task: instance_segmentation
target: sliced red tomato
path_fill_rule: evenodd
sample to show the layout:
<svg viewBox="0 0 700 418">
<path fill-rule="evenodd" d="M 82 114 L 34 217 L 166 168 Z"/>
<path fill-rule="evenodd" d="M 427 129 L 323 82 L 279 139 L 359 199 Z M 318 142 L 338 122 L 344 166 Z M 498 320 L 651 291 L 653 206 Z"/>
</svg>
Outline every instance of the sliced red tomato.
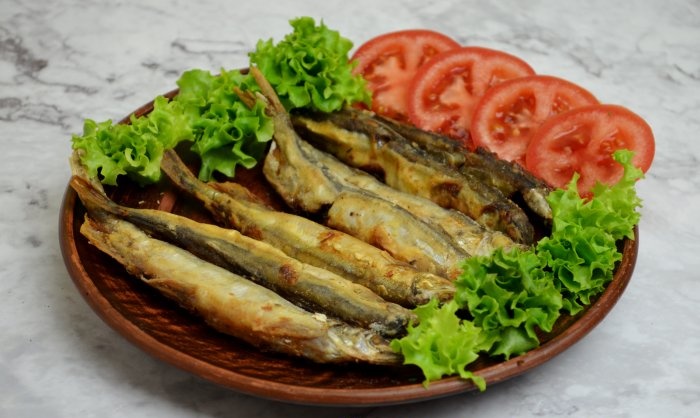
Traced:
<svg viewBox="0 0 700 418">
<path fill-rule="evenodd" d="M 497 154 L 500 158 L 525 165 L 524 160 L 527 147 L 533 134 L 542 123 L 551 116 L 582 106 L 597 104 L 597 100 L 590 92 L 575 84 L 559 78 L 541 75 L 535 75 L 505 81 L 488 90 L 476 106 L 471 122 L 471 130 L 472 140 L 475 146 L 481 146 Z"/>
<path fill-rule="evenodd" d="M 634 152 L 633 164 L 646 173 L 652 162 L 655 151 L 655 142 L 651 128 L 642 118 L 624 107 L 613 105 L 592 105 L 571 110 L 554 116 L 546 120 L 534 134 L 528 147 L 525 160 L 527 169 L 554 187 L 565 187 L 570 181 L 575 171 L 580 175 L 578 186 L 580 195 L 589 196 L 593 186 L 598 182 L 610 185 L 614 184 L 622 177 L 623 171 L 621 167 L 612 157 L 613 152 L 619 149 L 627 149 Z"/>
<path fill-rule="evenodd" d="M 354 70 L 354 74 L 361 74 L 368 81 L 368 87 L 373 93 L 372 110 L 385 116 L 407 121 L 406 103 L 409 84 L 418 69 L 433 56 L 444 51 L 459 48 L 459 44 L 448 36 L 429 30 L 405 30 L 381 35 L 370 40 L 359 47 L 351 58 L 359 63 Z"/>
<path fill-rule="evenodd" d="M 411 122 L 422 129 L 438 132 L 463 141 L 470 146 L 469 135 L 470 126 L 475 106 L 488 89 L 508 79 L 534 75 L 534 70 L 523 60 L 504 52 L 478 47 L 465 47 L 445 52 L 434 57 L 418 70 L 412 83 L 408 100 L 408 112 Z"/>
</svg>

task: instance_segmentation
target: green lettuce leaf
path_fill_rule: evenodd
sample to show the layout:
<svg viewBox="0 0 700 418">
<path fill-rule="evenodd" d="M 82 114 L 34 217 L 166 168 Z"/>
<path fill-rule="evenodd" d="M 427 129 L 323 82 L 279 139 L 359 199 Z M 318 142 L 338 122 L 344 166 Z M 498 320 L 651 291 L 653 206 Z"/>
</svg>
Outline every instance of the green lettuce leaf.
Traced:
<svg viewBox="0 0 700 418">
<path fill-rule="evenodd" d="M 471 322 L 462 320 L 457 315 L 458 304 L 452 300 L 439 307 L 437 300 L 432 300 L 426 304 L 418 307 L 414 311 L 419 320 L 418 325 L 408 324 L 408 335 L 404 338 L 392 340 L 391 347 L 404 355 L 404 364 L 411 364 L 419 366 L 424 372 L 426 379 L 423 383 L 427 386 L 430 381 L 437 380 L 444 376 L 457 374 L 466 379 L 471 379 L 480 390 L 485 390 L 485 380 L 466 369 L 466 366 L 478 358 L 478 353 L 488 347 L 489 343 L 480 329 Z"/>
<path fill-rule="evenodd" d="M 596 185 L 593 190 L 593 199 L 586 200 L 579 197 L 576 186 L 578 175 L 573 178 L 566 189 L 554 190 L 547 198 L 553 212 L 552 236 L 542 239 L 537 246 L 537 251 L 553 274 L 556 285 L 564 297 L 564 308 L 571 314 L 576 314 L 591 302 L 591 298 L 602 292 L 612 279 L 616 263 L 621 260 L 621 255 L 617 249 L 616 242 L 623 237 L 633 238 L 633 228 L 639 221 L 640 215 L 636 208 L 641 207 L 641 201 L 636 193 L 635 182 L 643 177 L 642 171 L 632 164 L 633 153 L 627 150 L 619 150 L 614 153 L 614 158 L 623 166 L 624 172 L 622 179 L 612 186 Z"/>
<path fill-rule="evenodd" d="M 246 89 L 255 84 L 251 77 L 236 70 L 230 71 L 222 70 L 218 76 L 203 70 L 191 70 L 184 73 L 177 82 L 180 91 L 175 100 L 180 103 L 191 124 L 194 143 L 191 149 L 201 157 L 199 178 L 204 181 L 209 181 L 216 171 L 233 178 L 237 166 L 241 165 L 246 168 L 251 168 L 263 157 L 267 142 L 272 138 L 274 127 L 272 120 L 266 115 L 263 103 L 258 100 L 251 110 L 242 102 L 234 92 L 234 87 Z"/>
<path fill-rule="evenodd" d="M 238 164 L 250 169 L 263 157 L 267 142 L 271 140 L 274 130 L 272 120 L 266 115 L 263 103 L 258 101 L 250 110 L 234 93 L 234 87 L 253 88 L 254 79 L 237 71 L 222 71 L 218 76 L 202 70 L 191 70 L 183 74 L 177 83 L 180 89 L 178 95 L 170 101 L 163 97 L 155 98 L 153 111 L 142 117 L 132 117 L 129 124 L 114 124 L 110 121 L 99 123 L 89 120 L 85 121 L 83 136 L 73 136 L 73 149 L 81 149 L 81 161 L 87 168 L 89 175 L 98 177 L 103 184 L 116 185 L 118 175 L 126 175 L 142 185 L 158 181 L 160 177 L 160 164 L 164 150 L 173 148 L 183 140 L 193 141 L 192 150 L 201 157 L 199 178 L 209 182 L 216 171 L 232 178 Z"/>
<path fill-rule="evenodd" d="M 274 132 L 272 120 L 266 115 L 263 103 L 258 101 L 251 110 L 242 103 L 234 92 L 234 86 L 244 90 L 258 89 L 253 78 L 238 71 L 222 71 L 217 76 L 203 70 L 192 70 L 184 73 L 178 81 L 179 93 L 170 103 L 163 97 L 156 99 L 154 111 L 145 117 L 131 118 L 131 125 L 115 125 L 110 121 L 98 123 L 91 120 L 85 120 L 83 135 L 74 135 L 72 142 L 74 149 L 80 149 L 81 160 L 90 174 L 106 184 L 116 185 L 118 175 L 127 175 L 141 184 L 157 182 L 160 177 L 160 164 L 163 152 L 184 140 L 193 140 L 192 150 L 201 157 L 199 179 L 209 181 L 217 172 L 233 178 L 237 166 L 251 168 L 263 157 L 266 147 Z M 347 55 L 353 44 L 322 23 L 317 26 L 312 18 L 304 17 L 290 21 L 294 31 L 276 45 L 271 40 L 258 42 L 256 50 L 250 54 L 251 65 L 256 64 L 273 86 L 287 109 L 308 108 L 328 112 L 335 111 L 350 103 L 363 102 L 369 104 L 371 96 L 363 78 L 352 74 L 353 63 L 349 62 Z"/>
<path fill-rule="evenodd" d="M 476 326 L 481 327 L 493 342 L 492 354 L 503 354 L 506 358 L 521 354 L 539 345 L 537 330 L 550 331 L 559 315 L 562 304 L 562 296 L 552 281 L 551 273 L 543 269 L 544 265 L 542 260 L 534 250 L 523 251 L 519 250 L 504 251 L 499 249 L 489 256 L 475 257 L 465 260 L 462 265 L 462 273 L 455 282 L 457 290 L 455 299 L 460 306 L 466 308 L 470 313 Z"/>
<path fill-rule="evenodd" d="M 636 192 L 635 185 L 639 180 L 644 178 L 643 172 L 633 164 L 634 153 L 625 149 L 614 152 L 614 157 L 623 167 L 623 177 L 615 184 L 609 187 L 598 183 L 593 189 L 594 199 L 590 200 L 584 210 L 599 213 L 595 216 L 583 213 L 585 218 L 595 219 L 595 223 L 600 228 L 609 232 L 616 240 L 624 237 L 634 239 L 634 226 L 638 224 L 641 216 L 637 209 L 642 207 L 642 203 Z"/>
<path fill-rule="evenodd" d="M 111 120 L 98 123 L 90 119 L 84 121 L 83 135 L 72 135 L 72 148 L 80 151 L 81 163 L 85 166 L 89 175 L 108 185 L 116 185 L 118 175 L 125 175 L 142 185 L 158 181 L 160 177 L 160 163 L 164 150 L 171 148 L 181 141 L 191 137 L 191 130 L 188 120 L 184 115 L 179 104 L 160 96 L 155 99 L 153 111 L 146 117 L 131 117 L 129 124 L 113 124 Z"/>
<path fill-rule="evenodd" d="M 553 223 L 551 235 L 539 241 L 535 247 L 526 250 L 494 251 L 490 256 L 470 258 L 462 263 L 462 274 L 457 278 L 455 298 L 440 308 L 435 300 L 414 310 L 421 321 L 418 326 L 409 326 L 406 337 L 392 341 L 392 347 L 404 354 L 407 363 L 419 365 L 428 382 L 452 373 L 473 379 L 469 374 L 463 374 L 465 367 L 481 353 L 508 358 L 525 353 L 539 345 L 538 332 L 550 332 L 563 310 L 575 315 L 602 292 L 613 277 L 614 270 L 621 257 L 616 244 L 622 237 L 634 238 L 633 230 L 640 216 L 636 209 L 642 205 L 635 191 L 636 181 L 642 178 L 642 172 L 632 165 L 632 152 L 621 150 L 612 155 L 624 168 L 623 178 L 613 186 L 597 185 L 590 200 L 582 199 L 578 194 L 576 184 L 579 176 L 574 176 L 567 188 L 551 192 L 548 199 L 553 211 Z M 470 320 L 462 319 L 455 314 L 462 309 Z"/>
<path fill-rule="evenodd" d="M 355 64 L 349 61 L 348 55 L 353 43 L 335 31 L 330 29 L 322 22 L 317 26 L 311 17 L 303 17 L 290 21 L 293 31 L 276 44 L 271 40 L 259 41 L 255 50 L 249 54 L 251 64 L 255 64 L 274 88 L 286 109 L 307 108 L 326 112 L 330 112 L 341 109 L 345 104 L 360 102 L 370 105 L 371 95 L 362 76 L 351 74 Z"/>
</svg>

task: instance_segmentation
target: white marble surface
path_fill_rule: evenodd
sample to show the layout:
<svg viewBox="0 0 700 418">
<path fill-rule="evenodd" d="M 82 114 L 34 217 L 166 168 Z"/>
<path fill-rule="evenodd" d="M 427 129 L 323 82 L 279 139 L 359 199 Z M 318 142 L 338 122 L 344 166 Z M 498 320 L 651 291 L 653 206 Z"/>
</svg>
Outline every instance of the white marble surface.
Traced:
<svg viewBox="0 0 700 418">
<path fill-rule="evenodd" d="M 700 156 L 700 4 L 697 0 L 603 1 L 401 1 L 282 1 L 0 0 L 0 331 L 0 417 L 275 417 L 279 416 L 352 417 L 519 417 L 552 416 L 591 417 L 692 417 L 700 411 L 700 226 L 699 160 Z M 266 401 L 227 390 L 180 371 L 145 354 L 105 325 L 81 298 L 64 268 L 58 243 L 58 212 L 69 174 L 70 135 L 81 131 L 83 118 L 118 119 L 156 95 L 172 89 L 181 71 L 196 67 L 213 70 L 244 66 L 247 53 L 259 38 L 279 38 L 289 31 L 288 19 L 303 15 L 314 16 L 359 44 L 379 32 L 423 26 L 440 30 L 463 42 L 506 50 L 527 60 L 538 72 L 558 75 L 584 85 L 603 101 L 625 105 L 645 117 L 656 132 L 657 150 L 654 165 L 638 189 L 643 201 L 639 260 L 632 281 L 615 309 L 591 334 L 563 354 L 526 375 L 492 387 L 482 394 L 471 394 L 418 404 L 380 408 L 313 408 Z"/>
</svg>

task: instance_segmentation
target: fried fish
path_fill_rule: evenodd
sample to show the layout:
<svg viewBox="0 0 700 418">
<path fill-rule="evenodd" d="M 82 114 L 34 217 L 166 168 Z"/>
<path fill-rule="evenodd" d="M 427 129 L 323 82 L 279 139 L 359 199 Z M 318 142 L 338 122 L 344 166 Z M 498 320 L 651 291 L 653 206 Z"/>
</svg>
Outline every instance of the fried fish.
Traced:
<svg viewBox="0 0 700 418">
<path fill-rule="evenodd" d="M 91 243 L 123 265 L 128 272 L 142 279 L 146 283 L 200 316 L 215 329 L 239 338 L 259 348 L 306 358 L 321 363 L 366 362 L 377 364 L 395 364 L 400 362 L 400 356 L 392 351 L 387 341 L 375 332 L 348 325 L 343 322 L 303 310 L 270 290 L 225 269 L 204 261 L 187 251 L 166 242 L 151 238 L 133 224 L 99 211 L 93 211 L 81 227 L 81 232 Z"/>
<path fill-rule="evenodd" d="M 348 233 L 387 251 L 395 258 L 407 262 L 420 270 L 452 278 L 459 274 L 459 264 L 469 255 L 455 244 L 446 233 L 429 225 L 400 206 L 388 201 L 381 196 L 361 190 L 355 187 L 349 188 L 337 180 L 331 171 L 297 134 L 286 111 L 277 97 L 273 89 L 256 68 L 250 69 L 263 93 L 254 98 L 248 93 L 238 92 L 248 102 L 258 99 L 265 102 L 267 114 L 272 118 L 275 128 L 273 143 L 264 161 L 263 172 L 267 180 L 288 204 L 298 210 L 325 218 L 329 226 Z"/>
<path fill-rule="evenodd" d="M 328 114 L 308 113 L 293 116 L 294 125 L 299 134 L 319 148 L 332 154 L 347 164 L 375 174 L 387 184 L 397 189 L 430 199 L 441 206 L 461 211 L 485 227 L 505 233 L 517 242 L 531 244 L 534 238 L 534 228 L 525 212 L 491 183 L 483 181 L 476 173 L 484 173 L 486 169 L 476 170 L 458 169 L 457 157 L 450 156 L 449 152 L 431 146 L 435 143 L 446 148 L 450 144 L 439 137 L 425 139 L 421 148 L 413 138 L 408 139 L 381 120 L 374 117 L 368 112 L 348 109 Z M 500 183 L 510 184 L 503 178 Z M 406 127 L 405 132 L 413 133 Z M 464 163 L 458 167 L 467 167 Z"/>
<path fill-rule="evenodd" d="M 498 158 L 496 154 L 480 147 L 473 151 L 466 149 L 457 141 L 437 133 L 421 130 L 411 125 L 377 115 L 373 115 L 376 119 L 390 127 L 409 141 L 428 153 L 435 159 L 457 170 L 472 176 L 480 181 L 497 189 L 507 197 L 512 199 L 520 197 L 531 210 L 545 221 L 552 221 L 552 211 L 546 199 L 551 190 L 550 186 L 522 168 L 519 164 Z M 352 110 L 348 112 L 360 112 Z"/>
<path fill-rule="evenodd" d="M 406 325 L 413 319 L 413 314 L 407 309 L 386 301 L 369 289 L 323 269 L 302 263 L 268 244 L 245 236 L 235 230 L 198 222 L 178 215 L 158 210 L 131 208 L 117 204 L 95 189 L 84 178 L 72 177 L 70 184 L 86 207 L 106 212 L 132 223 L 151 235 L 189 251 L 202 259 L 242 275 L 274 291 L 302 307 L 327 314 L 355 325 L 373 330 L 388 336 L 395 336 L 404 332 Z"/>
<path fill-rule="evenodd" d="M 328 270 L 370 289 L 386 300 L 408 307 L 426 303 L 433 298 L 443 301 L 451 299 L 454 294 L 454 286 L 451 281 L 433 274 L 419 271 L 407 263 L 396 260 L 386 252 L 343 232 L 330 228 L 298 215 L 274 210 L 257 201 L 244 186 L 233 183 L 222 185 L 203 183 L 191 172 L 173 150 L 165 152 L 161 166 L 164 172 L 178 188 L 202 202 L 207 210 L 220 222 L 248 236 L 268 243 L 299 261 Z"/>
</svg>

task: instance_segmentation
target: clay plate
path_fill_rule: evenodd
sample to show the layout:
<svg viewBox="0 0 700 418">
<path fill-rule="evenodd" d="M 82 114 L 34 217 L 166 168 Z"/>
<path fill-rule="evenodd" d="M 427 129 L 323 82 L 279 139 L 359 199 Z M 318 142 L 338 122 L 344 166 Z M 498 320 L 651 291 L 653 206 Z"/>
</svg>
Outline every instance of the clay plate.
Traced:
<svg viewBox="0 0 700 418">
<path fill-rule="evenodd" d="M 420 370 L 414 366 L 384 367 L 361 365 L 322 365 L 291 357 L 263 352 L 237 339 L 217 332 L 124 270 L 118 263 L 89 244 L 79 231 L 85 211 L 75 192 L 67 187 L 61 209 L 59 238 L 65 264 L 77 288 L 95 312 L 109 325 L 134 344 L 159 359 L 213 382 L 241 392 L 265 398 L 300 404 L 350 406 L 386 405 L 429 400 L 475 390 L 474 384 L 455 377 L 441 379 L 424 388 Z M 601 295 L 581 313 L 574 317 L 563 315 L 557 322 L 552 332 L 541 336 L 541 347 L 509 360 L 482 358 L 469 367 L 487 380 L 487 389 L 497 383 L 523 373 L 547 361 L 574 344 L 600 323 L 621 296 L 632 275 L 638 251 L 638 229 L 635 228 L 635 240 L 624 239 L 620 244 L 623 256 L 612 281 Z M 114 200 L 130 206 L 164 209 L 203 221 L 211 221 L 197 204 L 178 194 L 165 180 L 158 185 L 141 188 L 120 179 L 120 188 L 107 189 Z M 273 205 L 282 205 L 265 184 L 259 171 L 251 170 L 237 174 L 236 179 Z M 148 113 L 153 108 L 151 102 L 133 112 L 138 116 Z M 166 94 L 173 97 L 175 91 Z"/>
</svg>

